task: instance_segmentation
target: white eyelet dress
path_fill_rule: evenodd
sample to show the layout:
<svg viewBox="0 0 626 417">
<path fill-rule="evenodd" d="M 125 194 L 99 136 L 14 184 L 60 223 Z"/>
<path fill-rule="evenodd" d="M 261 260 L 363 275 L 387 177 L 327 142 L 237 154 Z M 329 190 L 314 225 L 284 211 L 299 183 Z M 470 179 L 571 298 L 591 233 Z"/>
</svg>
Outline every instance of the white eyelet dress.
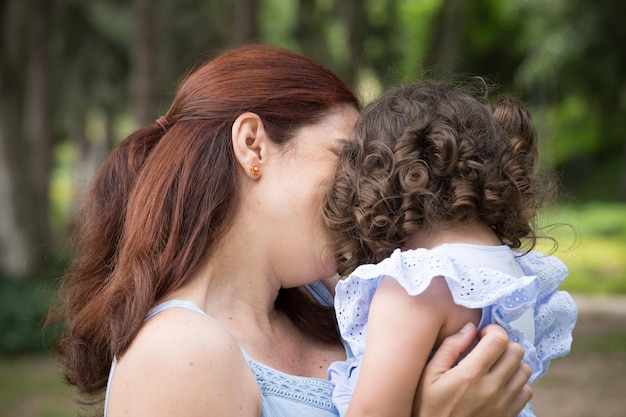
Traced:
<svg viewBox="0 0 626 417">
<path fill-rule="evenodd" d="M 455 303 L 472 309 L 482 308 L 482 316 L 479 329 L 495 322 L 506 329 L 510 339 L 521 344 L 525 350 L 524 360 L 532 369 L 531 382 L 546 374 L 551 359 L 565 355 L 569 352 L 572 340 L 572 332 L 577 316 L 577 308 L 571 296 L 558 288 L 568 274 L 567 268 L 558 258 L 533 251 L 526 254 L 518 253 L 505 246 L 488 246 L 465 244 L 444 244 L 431 250 L 421 249 L 402 251 L 398 249 L 380 263 L 359 266 L 348 278 L 339 282 L 336 289 L 335 306 L 340 331 L 343 339 L 354 354 L 345 361 L 335 362 L 329 367 L 329 379 L 336 385 L 333 399 L 341 416 L 345 415 L 359 372 L 360 362 L 364 353 L 370 302 L 382 278 L 386 276 L 394 278 L 411 295 L 418 295 L 428 287 L 434 277 L 443 276 L 449 287 Z M 519 416 L 533 417 L 532 407 L 529 403 Z"/>
</svg>

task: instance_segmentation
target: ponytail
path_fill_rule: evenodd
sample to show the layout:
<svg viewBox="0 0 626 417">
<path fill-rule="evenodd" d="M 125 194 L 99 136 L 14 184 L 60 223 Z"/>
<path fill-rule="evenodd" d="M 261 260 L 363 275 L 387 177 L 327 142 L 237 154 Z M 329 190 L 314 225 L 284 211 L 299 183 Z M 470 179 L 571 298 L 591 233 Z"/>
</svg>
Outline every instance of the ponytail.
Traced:
<svg viewBox="0 0 626 417">
<path fill-rule="evenodd" d="M 130 135 L 113 150 L 97 174 L 81 209 L 75 245 L 75 260 L 68 270 L 60 290 L 64 298 L 64 305 L 61 309 L 67 324 L 80 317 L 86 324 L 98 319 L 98 315 L 93 314 L 94 309 L 101 308 L 96 299 L 98 294 L 102 294 L 115 267 L 124 226 L 127 204 L 136 180 L 150 153 L 163 135 L 163 130 L 155 123 L 139 130 Z M 66 329 L 66 337 L 60 340 L 57 347 L 65 365 L 78 362 L 80 365 L 66 366 L 67 370 L 81 369 L 81 372 L 66 372 L 66 379 L 68 383 L 79 386 L 83 392 L 95 392 L 106 382 L 106 375 L 114 356 L 104 339 L 90 345 L 78 343 L 76 341 L 103 336 L 103 332 L 94 335 L 83 332 L 91 332 L 93 328 L 89 325 Z M 93 360 L 94 355 L 82 350 L 89 349 L 95 345 L 104 348 L 101 354 L 104 360 Z M 81 375 L 91 375 L 84 379 Z"/>
</svg>

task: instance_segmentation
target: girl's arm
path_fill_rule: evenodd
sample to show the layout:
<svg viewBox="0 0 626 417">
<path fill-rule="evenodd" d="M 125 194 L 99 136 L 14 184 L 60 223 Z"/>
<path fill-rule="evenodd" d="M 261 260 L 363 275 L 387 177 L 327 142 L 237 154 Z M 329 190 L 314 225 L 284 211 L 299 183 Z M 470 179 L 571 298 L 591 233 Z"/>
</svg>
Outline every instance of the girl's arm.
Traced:
<svg viewBox="0 0 626 417">
<path fill-rule="evenodd" d="M 434 279 L 428 289 L 418 296 L 410 296 L 393 278 L 383 278 L 373 298 L 368 319 L 368 332 L 365 353 L 354 393 L 350 402 L 346 417 L 360 416 L 393 417 L 411 416 L 417 387 L 424 367 L 432 351 L 446 335 L 458 330 L 462 325 L 470 320 L 478 320 L 478 312 L 455 305 L 443 277 Z"/>
</svg>

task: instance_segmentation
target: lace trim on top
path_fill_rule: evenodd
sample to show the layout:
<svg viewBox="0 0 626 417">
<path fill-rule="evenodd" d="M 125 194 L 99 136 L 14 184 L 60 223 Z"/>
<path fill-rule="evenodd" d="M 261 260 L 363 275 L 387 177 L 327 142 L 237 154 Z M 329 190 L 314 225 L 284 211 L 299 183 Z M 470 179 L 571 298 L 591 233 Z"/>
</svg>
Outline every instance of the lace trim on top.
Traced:
<svg viewBox="0 0 626 417">
<path fill-rule="evenodd" d="M 333 412 L 335 409 L 331 399 L 334 386 L 328 381 L 316 378 L 304 377 L 287 374 L 265 365 L 252 359 L 246 352 L 242 351 L 248 363 L 258 382 L 263 398 L 270 397 L 280 397 L 328 411 Z"/>
</svg>

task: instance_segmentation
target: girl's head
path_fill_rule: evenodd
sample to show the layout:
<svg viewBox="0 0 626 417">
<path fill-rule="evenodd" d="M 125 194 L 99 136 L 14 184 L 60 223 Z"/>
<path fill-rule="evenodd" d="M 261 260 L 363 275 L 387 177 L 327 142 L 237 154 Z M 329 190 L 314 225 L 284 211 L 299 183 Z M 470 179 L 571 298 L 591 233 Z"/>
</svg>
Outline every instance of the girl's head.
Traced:
<svg viewBox="0 0 626 417">
<path fill-rule="evenodd" d="M 183 80 L 168 111 L 159 121 L 138 130 L 127 138 L 113 151 L 96 176 L 82 209 L 74 263 L 65 280 L 62 313 L 66 317 L 67 331 L 59 346 L 65 360 L 68 380 L 85 393 L 98 393 L 105 386 L 108 369 L 114 356 L 124 351 L 138 330 L 149 309 L 154 303 L 185 283 L 212 253 L 231 225 L 234 218 L 249 207 L 241 203 L 244 183 L 257 175 L 238 157 L 234 144 L 234 127 L 244 114 L 256 120 L 276 152 L 285 151 L 284 159 L 290 158 L 291 142 L 307 140 L 307 136 L 299 133 L 308 126 L 315 125 L 346 108 L 358 110 L 360 104 L 348 87 L 334 74 L 313 60 L 286 50 L 263 46 L 247 46 L 227 52 L 198 68 Z M 281 187 L 280 182 L 275 180 L 274 187 Z"/>
<path fill-rule="evenodd" d="M 532 247 L 535 237 L 533 227 L 537 203 L 533 185 L 538 163 L 536 133 L 530 114 L 517 100 L 501 99 L 488 106 L 449 84 L 441 82 L 426 82 L 411 85 L 388 92 L 364 109 L 355 128 L 355 140 L 344 148 L 341 154 L 335 180 L 324 211 L 325 218 L 331 229 L 340 233 L 337 256 L 341 263 L 339 273 L 348 273 L 361 263 L 377 262 L 388 255 L 419 229 L 442 227 L 478 219 L 491 227 L 502 242 L 517 249 L 528 238 Z"/>
</svg>

